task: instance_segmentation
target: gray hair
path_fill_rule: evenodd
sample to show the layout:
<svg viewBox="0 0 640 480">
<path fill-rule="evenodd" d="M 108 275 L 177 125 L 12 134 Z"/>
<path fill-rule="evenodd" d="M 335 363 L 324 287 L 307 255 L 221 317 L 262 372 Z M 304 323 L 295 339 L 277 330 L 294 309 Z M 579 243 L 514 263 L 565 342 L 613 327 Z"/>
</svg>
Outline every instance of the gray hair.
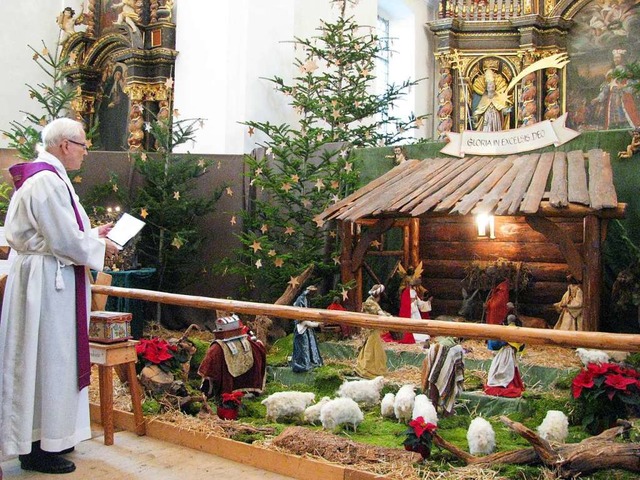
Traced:
<svg viewBox="0 0 640 480">
<path fill-rule="evenodd" d="M 379 296 L 383 293 L 385 289 L 384 285 L 380 284 L 376 284 L 372 286 L 372 288 L 368 291 L 369 295 L 374 296 Z"/>
<path fill-rule="evenodd" d="M 41 134 L 44 148 L 47 149 L 57 146 L 62 140 L 80 140 L 84 131 L 83 125 L 78 121 L 68 118 L 60 118 L 52 121 L 44 128 Z"/>
</svg>

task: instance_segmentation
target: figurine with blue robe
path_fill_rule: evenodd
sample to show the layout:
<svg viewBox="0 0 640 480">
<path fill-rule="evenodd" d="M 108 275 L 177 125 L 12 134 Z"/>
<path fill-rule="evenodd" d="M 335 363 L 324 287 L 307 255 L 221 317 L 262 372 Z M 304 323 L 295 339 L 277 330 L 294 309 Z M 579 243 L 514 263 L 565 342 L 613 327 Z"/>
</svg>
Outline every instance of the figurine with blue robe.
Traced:
<svg viewBox="0 0 640 480">
<path fill-rule="evenodd" d="M 313 328 L 319 327 L 319 322 L 305 321 L 295 321 L 294 331 L 293 350 L 291 363 L 292 371 L 296 373 L 306 372 L 323 365 L 323 361 L 318 346 L 317 340 Z M 314 286 L 309 286 L 303 292 L 295 301 L 292 306 L 308 308 L 310 305 L 308 297 L 318 289 Z"/>
</svg>

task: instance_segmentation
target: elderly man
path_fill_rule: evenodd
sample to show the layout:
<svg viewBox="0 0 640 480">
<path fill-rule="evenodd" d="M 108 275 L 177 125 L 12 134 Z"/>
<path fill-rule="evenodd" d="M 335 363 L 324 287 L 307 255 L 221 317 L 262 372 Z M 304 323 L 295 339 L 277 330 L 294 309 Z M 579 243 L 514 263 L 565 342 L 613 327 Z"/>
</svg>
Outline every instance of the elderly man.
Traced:
<svg viewBox="0 0 640 480">
<path fill-rule="evenodd" d="M 88 387 L 90 376 L 88 341 L 88 305 L 90 291 L 85 266 L 102 271 L 105 257 L 117 254 L 117 246 L 106 238 L 110 224 L 91 231 L 88 218 L 65 171 L 79 169 L 87 152 L 86 137 L 81 123 L 66 118 L 54 120 L 41 132 L 44 146 L 35 162 L 16 165 L 10 169 L 16 189 L 10 203 L 6 219 L 6 237 L 15 255 L 6 286 L 0 324 L 0 449 L 4 455 L 20 454 L 21 468 L 47 473 L 70 473 L 76 466 L 62 456 L 63 451 L 70 451 L 77 443 L 91 436 L 88 406 Z"/>
</svg>

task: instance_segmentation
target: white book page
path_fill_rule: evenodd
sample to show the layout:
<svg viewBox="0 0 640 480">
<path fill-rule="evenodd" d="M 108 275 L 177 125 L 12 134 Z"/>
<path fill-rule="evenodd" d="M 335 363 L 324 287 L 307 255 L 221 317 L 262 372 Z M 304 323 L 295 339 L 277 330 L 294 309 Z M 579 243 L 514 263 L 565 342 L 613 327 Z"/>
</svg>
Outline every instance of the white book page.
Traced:
<svg viewBox="0 0 640 480">
<path fill-rule="evenodd" d="M 108 238 L 118 245 L 121 250 L 126 243 L 134 237 L 144 226 L 146 223 L 126 213 L 124 213 L 107 235 Z"/>
</svg>

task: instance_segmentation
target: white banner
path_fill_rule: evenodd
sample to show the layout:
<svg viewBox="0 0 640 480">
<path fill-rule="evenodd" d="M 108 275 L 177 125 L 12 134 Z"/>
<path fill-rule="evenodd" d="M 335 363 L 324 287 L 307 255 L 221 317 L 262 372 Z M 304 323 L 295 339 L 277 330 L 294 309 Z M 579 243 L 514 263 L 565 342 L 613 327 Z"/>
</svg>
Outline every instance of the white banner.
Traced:
<svg viewBox="0 0 640 480">
<path fill-rule="evenodd" d="M 560 146 L 581 134 L 565 126 L 567 112 L 555 120 L 548 120 L 525 127 L 497 132 L 480 132 L 467 130 L 461 133 L 448 132 L 449 143 L 440 152 L 442 153 L 463 158 L 466 154 L 487 156 L 496 155 L 507 155 L 525 152 L 545 147 L 551 145 Z"/>
</svg>

